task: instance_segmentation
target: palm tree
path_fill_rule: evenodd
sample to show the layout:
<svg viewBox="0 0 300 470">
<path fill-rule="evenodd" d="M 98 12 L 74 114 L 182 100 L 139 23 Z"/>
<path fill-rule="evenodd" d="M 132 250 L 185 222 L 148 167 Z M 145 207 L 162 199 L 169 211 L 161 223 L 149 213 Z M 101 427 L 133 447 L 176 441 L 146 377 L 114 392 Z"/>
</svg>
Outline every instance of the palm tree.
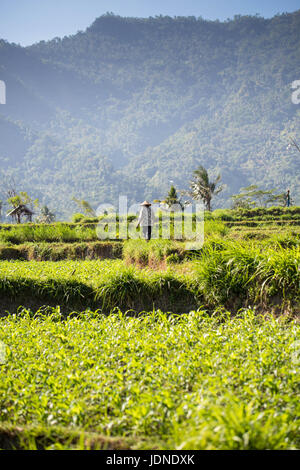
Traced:
<svg viewBox="0 0 300 470">
<path fill-rule="evenodd" d="M 211 211 L 211 201 L 213 196 L 221 192 L 223 188 L 223 186 L 216 187 L 221 179 L 219 174 L 215 180 L 210 182 L 207 170 L 201 165 L 193 172 L 193 178 L 190 182 L 190 190 L 186 192 L 189 196 L 196 200 L 202 200 L 204 203 L 208 211 Z"/>
<path fill-rule="evenodd" d="M 175 206 L 179 206 L 182 210 L 183 206 L 182 201 L 178 197 L 177 193 L 176 188 L 172 185 L 167 196 L 163 202 L 170 208 L 170 207 Z"/>
<path fill-rule="evenodd" d="M 38 223 L 50 223 L 54 222 L 55 218 L 55 214 L 51 212 L 51 211 L 46 205 L 41 208 L 41 213 L 37 220 Z"/>
</svg>

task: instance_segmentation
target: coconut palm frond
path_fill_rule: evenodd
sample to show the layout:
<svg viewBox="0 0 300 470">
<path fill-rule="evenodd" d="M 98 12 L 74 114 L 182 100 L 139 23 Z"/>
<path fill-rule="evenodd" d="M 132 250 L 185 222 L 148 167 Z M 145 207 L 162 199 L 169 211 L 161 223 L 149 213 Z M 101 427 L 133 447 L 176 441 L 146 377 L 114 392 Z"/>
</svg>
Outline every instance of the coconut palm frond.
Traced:
<svg viewBox="0 0 300 470">
<path fill-rule="evenodd" d="M 208 172 L 201 164 L 193 173 L 193 178 L 190 182 L 190 190 L 185 193 L 189 195 L 192 199 L 197 200 L 202 200 L 206 206 L 208 210 L 211 210 L 211 200 L 214 194 L 218 194 L 223 190 L 223 186 L 219 186 L 217 189 L 218 184 L 221 179 L 221 175 L 219 174 L 214 181 L 210 181 L 209 178 Z"/>
</svg>

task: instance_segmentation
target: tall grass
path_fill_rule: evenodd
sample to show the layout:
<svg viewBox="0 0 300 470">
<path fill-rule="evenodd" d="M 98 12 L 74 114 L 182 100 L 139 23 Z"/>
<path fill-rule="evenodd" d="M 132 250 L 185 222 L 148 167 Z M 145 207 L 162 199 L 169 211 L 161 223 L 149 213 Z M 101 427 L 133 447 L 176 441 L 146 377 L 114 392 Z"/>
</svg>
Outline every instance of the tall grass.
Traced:
<svg viewBox="0 0 300 470">
<path fill-rule="evenodd" d="M 19 244 L 23 244 L 29 242 L 72 242 L 95 241 L 99 239 L 113 240 L 121 238 L 139 238 L 139 232 L 135 230 L 136 217 L 132 215 L 126 218 L 118 217 L 116 219 L 111 215 L 101 220 L 97 223 L 82 224 L 69 224 L 65 223 L 45 224 L 29 224 L 5 226 L 0 227 L 0 242 L 4 243 Z M 181 214 L 176 214 L 158 221 L 153 229 L 156 239 L 186 239 L 195 238 L 201 229 L 201 226 L 196 227 L 196 221 L 195 216 L 188 214 L 185 225 Z M 215 221 L 210 219 L 205 222 L 205 229 L 208 235 L 214 233 L 223 236 L 228 232 L 228 228 L 220 221 Z M 128 230 L 129 224 L 133 224 L 133 231 Z M 122 224 L 122 231 L 120 232 L 121 228 L 120 224 Z"/>
<path fill-rule="evenodd" d="M 184 245 L 170 240 L 151 240 L 149 243 L 144 240 L 129 240 L 124 243 L 123 252 L 123 256 L 126 262 L 133 262 L 138 263 L 143 265 L 147 265 L 153 263 L 158 263 L 164 260 L 168 257 L 173 254 L 178 254 L 179 259 L 183 259 L 184 255 Z"/>
<path fill-rule="evenodd" d="M 0 231 L 0 242 L 5 243 L 19 244 L 27 242 L 69 242 L 92 241 L 98 239 L 95 228 L 80 226 L 74 228 L 64 224 L 56 224 L 50 225 L 44 224 L 46 225 L 27 225 L 15 226 L 8 230 L 4 230 Z"/>
<path fill-rule="evenodd" d="M 235 243 L 227 244 L 217 248 L 211 245 L 207 246 L 200 261 L 197 262 L 197 281 L 200 290 L 208 301 L 214 303 L 222 303 L 236 299 L 243 301 L 247 299 L 252 302 L 256 302 L 268 299 L 275 295 L 279 295 L 282 299 L 299 300 L 300 288 L 300 248 L 295 248 L 284 250 L 275 250 L 268 247 L 263 251 L 254 245 L 246 245 Z"/>
<path fill-rule="evenodd" d="M 89 259 L 106 259 L 122 258 L 122 252 L 123 246 L 121 242 L 110 242 L 94 241 L 92 242 L 77 242 L 67 243 L 51 242 L 53 243 L 40 242 L 32 243 L 28 242 L 24 244 L 14 245 L 0 245 L 0 260 L 23 260 L 56 261 L 66 259 L 72 260 Z"/>
<path fill-rule="evenodd" d="M 300 298 L 300 255 L 299 248 L 276 250 L 269 248 L 261 250 L 254 245 L 248 246 L 241 244 L 212 242 L 203 248 L 199 258 L 185 265 L 184 271 L 174 265 L 164 272 L 127 266 L 120 260 L 90 261 L 38 262 L 0 262 L 0 294 L 20 299 L 31 296 L 45 302 L 52 301 L 65 303 L 69 301 L 84 306 L 102 307 L 105 312 L 115 307 L 140 309 L 151 308 L 153 305 L 183 312 L 196 307 L 204 303 L 213 307 L 220 305 L 234 306 L 234 310 L 245 305 L 266 304 L 290 301 L 296 305 Z M 158 245 L 153 242 L 153 250 L 157 250 L 156 255 L 158 259 L 168 253 L 168 244 Z M 128 252 L 132 257 L 136 247 L 135 243 L 130 242 Z M 141 256 L 139 251 L 136 256 Z"/>
<path fill-rule="evenodd" d="M 154 306 L 167 308 L 173 311 L 180 308 L 180 312 L 187 311 L 197 305 L 193 291 L 190 287 L 190 279 L 183 280 L 181 275 L 168 271 L 160 273 L 147 270 L 140 270 L 129 267 L 117 260 L 113 261 L 107 260 L 103 261 L 91 261 L 37 262 L 0 262 L 0 295 L 13 299 L 19 299 L 21 305 L 23 297 L 25 304 L 29 297 L 35 299 L 37 303 L 57 302 L 65 305 L 69 303 L 71 308 L 80 308 L 88 306 L 95 308 L 101 308 L 104 312 L 108 312 L 115 307 L 138 310 L 148 309 Z"/>
</svg>

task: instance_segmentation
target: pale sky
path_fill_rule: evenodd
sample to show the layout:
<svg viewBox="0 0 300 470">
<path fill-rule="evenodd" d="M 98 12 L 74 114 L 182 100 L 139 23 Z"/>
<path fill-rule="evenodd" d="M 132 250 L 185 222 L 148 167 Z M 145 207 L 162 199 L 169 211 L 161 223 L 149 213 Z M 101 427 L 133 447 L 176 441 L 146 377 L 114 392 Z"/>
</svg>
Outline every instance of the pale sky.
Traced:
<svg viewBox="0 0 300 470">
<path fill-rule="evenodd" d="M 109 11 L 122 16 L 147 17 L 161 14 L 172 16 L 201 16 L 205 19 L 216 19 L 225 20 L 232 17 L 236 14 L 251 15 L 259 14 L 267 18 L 283 12 L 291 12 L 300 9 L 300 0 L 190 0 L 0 0 L 0 38 L 23 45 L 28 45 L 41 40 L 48 40 L 54 37 L 62 37 L 66 35 L 74 34 L 79 30 L 84 30 L 98 17 Z"/>
</svg>

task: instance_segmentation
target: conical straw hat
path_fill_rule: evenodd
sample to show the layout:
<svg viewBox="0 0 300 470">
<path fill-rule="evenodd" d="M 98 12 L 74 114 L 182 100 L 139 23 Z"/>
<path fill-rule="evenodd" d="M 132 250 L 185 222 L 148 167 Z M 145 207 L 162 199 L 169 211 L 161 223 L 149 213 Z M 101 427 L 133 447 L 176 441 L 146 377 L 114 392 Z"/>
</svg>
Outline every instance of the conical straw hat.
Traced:
<svg viewBox="0 0 300 470">
<path fill-rule="evenodd" d="M 151 203 L 146 200 L 144 202 L 139 205 L 143 206 L 151 206 Z"/>
</svg>

